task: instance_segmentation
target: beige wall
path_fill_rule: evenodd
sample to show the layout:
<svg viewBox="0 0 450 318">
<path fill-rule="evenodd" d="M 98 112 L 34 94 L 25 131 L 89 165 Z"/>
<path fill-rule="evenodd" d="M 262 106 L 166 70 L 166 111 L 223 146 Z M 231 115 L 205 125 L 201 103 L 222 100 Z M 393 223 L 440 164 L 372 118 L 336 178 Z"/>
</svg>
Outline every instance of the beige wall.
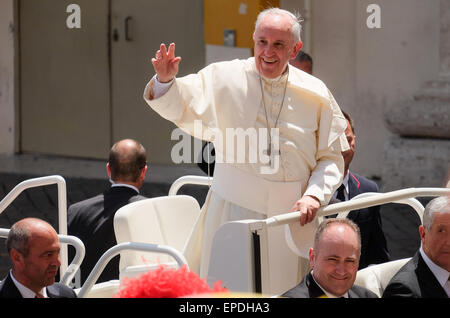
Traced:
<svg viewBox="0 0 450 318">
<path fill-rule="evenodd" d="M 14 24 L 14 9 L 13 0 L 2 0 L 0 3 L 0 153 L 13 154 L 15 146 L 15 94 L 15 70 L 14 63 L 15 59 Z"/>
<path fill-rule="evenodd" d="M 380 0 L 376 1 L 364 0 L 341 0 L 337 1 L 315 0 L 312 3 L 312 53 L 314 60 L 314 74 L 325 82 L 333 93 L 341 108 L 349 112 L 355 121 L 357 140 L 357 151 L 351 168 L 367 176 L 380 176 L 382 169 L 383 147 L 390 134 L 384 125 L 384 111 L 399 102 L 411 97 L 424 82 L 435 77 L 439 69 L 439 0 L 426 1 L 418 0 Z M 377 3 L 381 8 L 381 29 L 369 29 L 366 25 L 366 20 L 369 15 L 365 10 L 370 3 Z"/>
<path fill-rule="evenodd" d="M 439 0 L 334 0 L 280 0 L 281 7 L 291 10 L 297 9 L 302 13 L 307 3 L 311 3 L 310 19 L 304 22 L 305 51 L 310 52 L 314 60 L 314 74 L 325 82 L 333 93 L 341 107 L 349 112 L 355 120 L 357 139 L 357 153 L 351 168 L 367 176 L 380 176 L 383 164 L 383 148 L 390 135 L 384 124 L 384 114 L 386 110 L 405 100 L 409 99 L 424 82 L 437 76 L 439 69 Z M 9 26 L 13 16 L 13 0 L 2 0 L 0 4 L 0 70 L 1 74 L 0 85 L 0 152 L 12 152 L 14 148 L 14 122 L 18 117 L 14 107 L 14 45 Z M 366 25 L 367 14 L 366 9 L 371 2 L 381 5 L 381 29 L 368 29 Z M 311 40 L 307 40 L 307 33 L 311 34 Z"/>
<path fill-rule="evenodd" d="M 170 156 L 172 145 L 170 134 L 175 127 L 148 107 L 141 96 L 145 85 L 154 72 L 150 60 L 162 42 L 177 42 L 177 55 L 184 57 L 180 67 L 180 75 L 192 73 L 204 66 L 205 60 L 203 29 L 203 0 L 172 0 L 164 1 L 132 0 L 79 0 L 81 24 L 80 28 L 70 28 L 65 24 L 69 14 L 65 11 L 71 0 L 21 0 L 15 2 L 20 4 L 20 32 L 17 37 L 21 47 L 15 57 L 20 60 L 20 69 L 15 70 L 20 78 L 20 113 L 11 112 L 9 118 L 20 122 L 20 129 L 15 129 L 16 135 L 20 135 L 20 151 L 25 152 L 74 157 L 105 159 L 112 143 L 123 138 L 136 138 L 152 153 L 150 163 L 168 164 L 172 163 Z M 170 11 L 171 28 L 159 28 L 168 21 Z M 130 39 L 125 38 L 126 21 L 128 21 Z M 13 65 L 6 56 L 1 59 L 7 65 Z M 10 141 L 14 141 L 13 136 L 1 134 Z M 14 81 L 6 80 L 8 85 Z M 179 9 L 172 13 L 172 8 Z"/>
<path fill-rule="evenodd" d="M 159 1 L 137 0 L 113 0 L 111 4 L 112 20 L 112 29 L 119 29 L 119 40 L 111 42 L 111 58 L 112 136 L 114 141 L 124 138 L 133 138 L 140 141 L 147 150 L 150 164 L 172 164 L 171 151 L 178 140 L 171 140 L 171 133 L 177 126 L 163 118 L 149 107 L 142 97 L 144 87 L 154 74 L 154 70 L 150 60 L 163 42 L 168 45 L 172 42 L 176 43 L 176 55 L 182 57 L 179 70 L 179 76 L 183 76 L 199 70 L 205 65 L 205 45 L 203 33 L 203 0 L 181 0 Z M 125 41 L 123 26 L 127 16 L 132 17 L 131 24 L 131 41 Z M 178 11 L 171 13 L 170 18 L 162 12 L 169 12 L 173 8 L 178 8 Z M 160 28 L 170 20 L 171 28 Z M 200 155 L 196 152 L 190 160 L 196 159 Z"/>
<path fill-rule="evenodd" d="M 356 35 L 357 50 L 356 59 L 356 98 L 351 109 L 355 114 L 360 137 L 359 142 L 359 151 L 354 165 L 367 174 L 374 174 L 379 175 L 383 165 L 383 146 L 390 135 L 384 125 L 384 114 L 387 109 L 394 107 L 400 102 L 409 99 L 425 81 L 435 78 L 439 70 L 439 0 L 424 1 L 420 0 L 383 0 L 378 2 L 382 9 L 382 30 L 370 30 L 366 28 L 358 28 Z M 371 1 L 357 1 L 357 24 L 362 25 L 365 19 L 364 9 Z"/>
<path fill-rule="evenodd" d="M 311 53 L 311 41 L 311 4 L 312 0 L 280 0 L 280 7 L 287 10 L 291 11 L 291 12 L 300 14 L 303 21 L 302 24 L 302 30 L 301 37 L 303 44 L 302 50 L 307 53 Z"/>
</svg>

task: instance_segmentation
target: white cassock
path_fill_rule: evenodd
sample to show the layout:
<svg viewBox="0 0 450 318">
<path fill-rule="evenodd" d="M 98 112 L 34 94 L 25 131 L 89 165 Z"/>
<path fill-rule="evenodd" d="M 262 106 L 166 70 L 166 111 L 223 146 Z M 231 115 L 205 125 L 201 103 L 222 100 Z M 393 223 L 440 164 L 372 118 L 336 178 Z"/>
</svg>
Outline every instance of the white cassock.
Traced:
<svg viewBox="0 0 450 318">
<path fill-rule="evenodd" d="M 278 214 L 290 212 L 293 205 L 305 194 L 317 197 L 322 205 L 326 205 L 342 180 L 344 165 L 341 151 L 347 149 L 348 145 L 344 135 L 346 121 L 332 95 L 322 81 L 290 65 L 287 72 L 275 79 L 260 78 L 253 57 L 246 60 L 236 60 L 211 64 L 197 73 L 175 79 L 168 90 L 161 96 L 154 98 L 155 76 L 149 81 L 144 92 L 144 98 L 150 107 L 163 117 L 172 122 L 189 134 L 199 139 L 212 140 L 216 150 L 216 161 L 213 181 L 198 221 L 185 250 L 185 255 L 191 268 L 203 277 L 207 277 L 212 240 L 217 229 L 225 222 L 246 219 L 264 219 Z M 298 284 L 298 257 L 287 246 L 283 230 L 278 227 L 269 237 L 270 284 L 273 293 L 281 293 Z M 226 146 L 226 141 L 216 136 L 225 136 L 228 129 L 259 132 L 260 128 L 274 127 L 276 120 L 279 131 L 279 161 L 255 160 L 253 156 L 257 151 L 260 134 L 256 143 L 249 142 L 242 148 L 235 143 L 234 148 Z M 261 82 L 264 90 L 264 103 L 261 91 Z M 223 158 L 224 163 L 218 163 L 218 158 Z M 269 157 L 260 155 L 257 159 Z"/>
</svg>

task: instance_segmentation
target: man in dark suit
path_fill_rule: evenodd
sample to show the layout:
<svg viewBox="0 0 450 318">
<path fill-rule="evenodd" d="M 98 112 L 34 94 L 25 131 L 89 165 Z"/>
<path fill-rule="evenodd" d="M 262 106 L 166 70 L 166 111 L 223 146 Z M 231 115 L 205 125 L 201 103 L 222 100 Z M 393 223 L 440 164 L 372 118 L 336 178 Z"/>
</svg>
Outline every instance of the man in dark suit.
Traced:
<svg viewBox="0 0 450 318">
<path fill-rule="evenodd" d="M 16 222 L 11 228 L 6 243 L 7 248 L 12 264 L 12 268 L 9 273 L 0 283 L 0 298 L 76 298 L 75 292 L 69 287 L 60 283 L 55 283 L 55 277 L 61 264 L 59 256 L 60 246 L 57 234 L 53 227 L 45 221 L 34 218 L 26 218 Z"/>
<path fill-rule="evenodd" d="M 421 246 L 419 250 L 393 277 L 384 291 L 382 298 L 400 297 L 407 298 L 449 298 L 450 292 L 450 196 L 443 196 L 434 199 L 428 203 L 425 209 L 423 217 L 423 225 L 418 226 L 421 239 Z"/>
<path fill-rule="evenodd" d="M 68 210 L 68 233 L 82 239 L 86 249 L 86 254 L 81 266 L 81 283 L 83 284 L 99 259 L 107 250 L 117 244 L 114 231 L 113 222 L 116 211 L 127 204 L 146 198 L 138 193 L 143 184 L 147 170 L 146 159 L 146 153 L 144 147 L 136 141 L 131 139 L 125 139 L 114 144 L 111 149 L 106 169 L 112 183 L 111 187 L 102 194 L 71 205 Z M 115 256 L 107 265 L 97 281 L 99 283 L 119 278 L 119 256 Z M 69 261 L 75 252 L 70 248 L 69 253 Z"/>
<path fill-rule="evenodd" d="M 363 287 L 353 285 L 356 278 L 361 248 L 359 229 L 352 221 L 344 218 L 340 219 L 329 218 L 321 222 L 317 229 L 315 234 L 313 247 L 309 252 L 309 259 L 311 270 L 301 282 L 295 287 L 283 294 L 282 297 L 301 298 L 377 298 L 376 294 Z"/>
<path fill-rule="evenodd" d="M 311 56 L 305 52 L 300 50 L 295 58 L 290 60 L 289 63 L 299 69 L 312 75 L 313 64 L 313 60 Z"/>
<path fill-rule="evenodd" d="M 372 207 L 351 211 L 346 217 L 357 224 L 360 229 L 362 248 L 359 269 L 364 268 L 372 264 L 377 264 L 386 262 L 390 260 L 385 237 L 382 228 L 380 212 L 380 206 L 372 206 Z M 342 153 L 345 165 L 344 170 L 344 181 L 333 196 L 341 201 L 347 201 L 362 193 L 371 192 L 379 192 L 378 186 L 375 182 L 348 170 L 354 155 L 356 139 L 353 122 L 349 115 L 343 111 L 343 113 L 347 120 L 347 127 L 345 132 L 350 148 L 350 149 Z"/>
</svg>

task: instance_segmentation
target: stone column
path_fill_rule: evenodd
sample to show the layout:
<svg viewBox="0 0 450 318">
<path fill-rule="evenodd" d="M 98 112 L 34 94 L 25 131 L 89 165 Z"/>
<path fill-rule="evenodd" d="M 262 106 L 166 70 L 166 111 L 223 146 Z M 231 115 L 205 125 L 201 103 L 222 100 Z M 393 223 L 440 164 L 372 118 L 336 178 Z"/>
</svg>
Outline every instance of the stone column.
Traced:
<svg viewBox="0 0 450 318">
<path fill-rule="evenodd" d="M 382 192 L 411 187 L 445 187 L 448 181 L 450 169 L 450 0 L 441 0 L 440 5 L 440 70 L 437 78 L 424 84 L 414 96 L 412 100 L 394 106 L 385 113 L 385 123 L 388 129 L 396 135 L 385 144 L 384 151 L 384 162 L 382 174 Z"/>
<path fill-rule="evenodd" d="M 441 0 L 440 5 L 441 9 L 440 16 L 440 26 L 441 24 L 440 33 L 440 53 L 441 69 L 441 73 L 445 74 L 450 77 L 450 1 L 446 0 Z"/>
</svg>

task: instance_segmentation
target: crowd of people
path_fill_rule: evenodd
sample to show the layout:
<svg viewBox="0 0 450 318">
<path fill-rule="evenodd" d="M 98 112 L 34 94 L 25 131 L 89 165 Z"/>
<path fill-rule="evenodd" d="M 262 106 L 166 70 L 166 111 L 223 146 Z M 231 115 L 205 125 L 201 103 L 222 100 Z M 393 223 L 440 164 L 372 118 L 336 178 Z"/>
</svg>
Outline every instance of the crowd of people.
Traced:
<svg viewBox="0 0 450 318">
<path fill-rule="evenodd" d="M 360 229 L 352 220 L 345 218 L 327 218 L 321 222 L 315 232 L 314 243 L 309 252 L 309 261 L 311 269 L 298 285 L 283 293 L 280 297 L 295 298 L 378 298 L 376 294 L 368 289 L 354 284 L 358 270 L 362 249 Z M 51 225 L 44 221 L 36 218 L 26 218 L 17 222 L 11 227 L 6 243 L 12 266 L 10 272 L 0 283 L 0 298 L 77 298 L 73 289 L 55 281 L 60 264 L 60 245 L 57 233 Z M 441 196 L 432 200 L 426 205 L 423 217 L 423 224 L 419 226 L 421 242 L 420 248 L 415 254 L 392 278 L 382 294 L 382 298 L 448 298 L 450 294 L 449 272 L 450 268 L 449 250 L 450 206 L 450 196 Z M 113 297 L 132 298 L 159 298 L 196 297 L 200 295 L 213 298 L 215 293 L 229 293 L 228 289 L 219 281 L 211 288 L 197 273 L 184 267 L 177 269 L 162 266 L 156 269 L 130 279 L 125 278 L 119 291 Z"/>
<path fill-rule="evenodd" d="M 362 193 L 379 191 L 377 184 L 349 169 L 356 148 L 356 134 L 352 117 L 340 108 L 327 86 L 312 74 L 313 59 L 302 51 L 300 18 L 286 10 L 271 8 L 261 12 L 256 20 L 254 34 L 254 58 L 214 63 L 194 74 L 176 78 L 182 58 L 175 55 L 175 44 L 162 44 L 152 60 L 155 74 L 145 88 L 143 97 L 152 110 L 192 135 L 214 144 L 216 157 L 225 161 L 215 161 L 213 182 L 185 250 L 191 271 L 181 273 L 186 277 L 202 286 L 197 292 L 227 291 L 221 287 L 210 289 L 202 283 L 208 273 L 213 236 L 222 224 L 235 220 L 263 219 L 290 211 L 300 213 L 299 224 L 304 226 L 314 221 L 319 208 L 336 202 L 349 200 Z M 376 294 L 365 288 L 354 284 L 358 270 L 376 264 L 388 262 L 390 257 L 382 227 L 379 206 L 350 211 L 346 217 L 332 216 L 324 219 L 316 228 L 313 246 L 309 250 L 309 270 L 305 277 L 299 277 L 299 257 L 288 248 L 283 232 L 269 232 L 268 249 L 271 285 L 279 288 L 299 282 L 297 286 L 281 292 L 282 297 L 305 298 L 325 297 L 332 298 L 377 298 Z M 146 151 L 140 143 L 131 139 L 119 140 L 112 146 L 106 168 L 112 184 L 104 193 L 72 205 L 68 208 L 68 234 L 79 237 L 85 245 L 86 255 L 80 270 L 83 283 L 97 261 L 105 251 L 116 244 L 113 225 L 114 213 L 128 203 L 144 199 L 139 193 L 147 171 Z M 58 235 L 51 225 L 39 219 L 26 218 L 13 225 L 7 240 L 7 248 L 13 266 L 7 277 L 0 282 L 0 298 L 77 297 L 72 289 L 54 281 L 60 264 Z M 450 197 L 443 196 L 432 200 L 426 207 L 419 230 L 422 246 L 411 259 L 391 280 L 381 297 L 450 297 Z M 216 132 L 231 129 L 266 129 L 266 140 L 259 136 L 266 157 L 251 163 L 252 145 L 242 148 L 246 162 L 237 162 L 234 154 L 215 139 Z M 150 273 L 133 282 L 141 287 L 140 295 L 166 295 L 177 297 L 177 293 L 146 293 L 162 276 Z M 119 278 L 117 256 L 104 270 L 98 282 Z M 135 295 L 128 289 L 137 287 L 129 282 L 117 296 Z M 194 121 L 200 122 L 203 129 L 201 135 L 194 127 Z M 160 275 L 165 269 L 158 269 Z"/>
</svg>

